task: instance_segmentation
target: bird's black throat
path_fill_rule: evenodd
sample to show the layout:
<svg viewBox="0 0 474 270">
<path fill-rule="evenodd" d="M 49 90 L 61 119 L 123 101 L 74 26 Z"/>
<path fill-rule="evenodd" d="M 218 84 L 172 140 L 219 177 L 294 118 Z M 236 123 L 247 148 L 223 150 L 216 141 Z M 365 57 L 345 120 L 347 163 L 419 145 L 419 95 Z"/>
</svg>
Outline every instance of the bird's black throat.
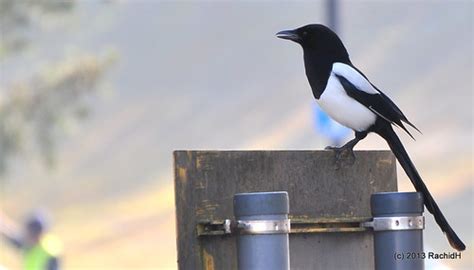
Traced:
<svg viewBox="0 0 474 270">
<path fill-rule="evenodd" d="M 305 70 L 307 78 L 312 89 L 313 94 L 316 99 L 319 99 L 327 85 L 328 80 L 334 63 L 339 62 L 343 63 L 350 64 L 349 58 L 346 54 L 335 58 L 336 55 L 318 51 L 303 48 L 304 54 L 304 58 Z"/>
</svg>

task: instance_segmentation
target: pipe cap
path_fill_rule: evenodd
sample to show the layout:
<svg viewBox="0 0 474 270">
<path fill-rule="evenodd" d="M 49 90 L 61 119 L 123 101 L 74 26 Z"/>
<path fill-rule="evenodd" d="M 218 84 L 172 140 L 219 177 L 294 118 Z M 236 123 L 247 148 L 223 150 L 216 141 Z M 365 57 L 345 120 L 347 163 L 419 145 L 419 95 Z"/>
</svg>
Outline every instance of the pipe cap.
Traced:
<svg viewBox="0 0 474 270">
<path fill-rule="evenodd" d="M 262 215 L 274 215 L 289 214 L 289 204 L 288 193 L 285 191 L 277 191 L 275 192 L 265 192 L 243 193 L 239 193 L 234 195 L 234 215 L 237 217 L 245 216 Z"/>
<path fill-rule="evenodd" d="M 404 214 L 408 213 L 419 214 L 424 211 L 423 202 L 423 197 L 421 193 L 415 192 L 381 192 L 372 194 L 371 199 L 371 212 L 374 217 L 378 216 L 391 215 Z"/>
</svg>

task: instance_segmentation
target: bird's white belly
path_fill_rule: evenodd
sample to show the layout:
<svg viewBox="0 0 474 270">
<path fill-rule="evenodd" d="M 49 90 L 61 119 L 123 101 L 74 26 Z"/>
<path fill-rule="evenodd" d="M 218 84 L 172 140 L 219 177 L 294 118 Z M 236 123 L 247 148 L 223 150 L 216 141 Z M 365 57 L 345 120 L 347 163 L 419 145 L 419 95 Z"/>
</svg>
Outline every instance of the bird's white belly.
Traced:
<svg viewBox="0 0 474 270">
<path fill-rule="evenodd" d="M 365 131 L 376 122 L 376 115 L 366 107 L 347 95 L 339 81 L 335 76 L 331 74 L 326 87 L 323 93 L 317 101 L 321 108 L 334 120 L 343 125 L 356 131 Z"/>
</svg>

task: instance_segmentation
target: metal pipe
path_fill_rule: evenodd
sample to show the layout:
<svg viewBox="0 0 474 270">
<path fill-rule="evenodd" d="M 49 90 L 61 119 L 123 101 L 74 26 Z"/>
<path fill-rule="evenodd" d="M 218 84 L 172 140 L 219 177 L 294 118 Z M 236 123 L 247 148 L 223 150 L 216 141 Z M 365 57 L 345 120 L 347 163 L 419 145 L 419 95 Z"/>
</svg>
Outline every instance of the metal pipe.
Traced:
<svg viewBox="0 0 474 270">
<path fill-rule="evenodd" d="M 234 195 L 234 215 L 236 220 L 238 236 L 237 238 L 238 270 L 245 270 L 270 269 L 279 270 L 289 270 L 289 241 L 288 234 L 290 230 L 290 222 L 288 218 L 289 208 L 288 192 L 257 192 L 255 193 L 242 193 Z"/>
<path fill-rule="evenodd" d="M 374 244 L 375 266 L 375 270 L 420 270 L 424 268 L 423 236 L 424 223 L 423 210 L 424 210 L 422 193 L 412 192 L 384 192 L 371 195 L 371 210 L 373 217 L 372 225 L 374 232 Z"/>
<path fill-rule="evenodd" d="M 327 23 L 329 28 L 338 34 L 340 34 L 339 31 L 339 20 L 338 16 L 339 14 L 338 10 L 339 2 L 338 0 L 326 0 L 326 5 Z"/>
</svg>

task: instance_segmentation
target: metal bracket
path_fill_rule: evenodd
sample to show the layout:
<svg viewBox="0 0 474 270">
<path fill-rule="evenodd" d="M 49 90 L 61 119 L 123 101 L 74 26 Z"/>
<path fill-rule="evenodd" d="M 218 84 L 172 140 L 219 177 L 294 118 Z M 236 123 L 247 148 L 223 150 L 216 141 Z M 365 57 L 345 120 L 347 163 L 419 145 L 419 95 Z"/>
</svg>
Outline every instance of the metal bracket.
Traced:
<svg viewBox="0 0 474 270">
<path fill-rule="evenodd" d="M 360 223 L 370 220 L 370 218 L 366 217 L 351 217 L 321 218 L 301 218 L 291 218 L 291 232 L 289 232 L 293 234 L 298 233 L 298 234 L 319 233 L 335 233 L 358 232 L 362 232 L 368 229 L 360 226 Z"/>
<path fill-rule="evenodd" d="M 241 234 L 286 234 L 290 232 L 291 226 L 289 218 L 285 220 L 239 220 L 235 223 L 237 223 L 237 232 Z"/>
<path fill-rule="evenodd" d="M 274 234 L 289 233 L 291 227 L 290 220 L 243 220 L 233 221 L 229 219 L 226 219 L 222 221 L 203 221 L 198 223 L 197 230 L 198 236 L 209 235 L 225 235 L 237 233 L 240 234 Z"/>
<path fill-rule="evenodd" d="M 229 219 L 224 219 L 226 220 L 203 221 L 198 222 L 197 227 L 197 235 L 200 236 L 224 235 L 231 234 L 233 230 L 232 231 L 233 222 Z"/>
<path fill-rule="evenodd" d="M 372 220 L 368 217 L 333 218 L 316 218 L 318 219 L 303 217 L 291 217 L 288 223 L 275 225 L 273 222 L 281 222 L 280 220 L 276 221 L 273 220 L 269 221 L 260 220 L 244 221 L 233 221 L 229 219 L 212 221 L 204 220 L 197 223 L 197 236 L 228 235 L 236 233 L 276 233 L 285 233 L 296 234 L 345 232 L 361 232 L 369 230 L 366 226 L 361 225 Z"/>
<path fill-rule="evenodd" d="M 401 216 L 397 217 L 374 217 L 372 221 L 365 222 L 360 225 L 367 228 L 371 228 L 375 231 L 387 231 L 396 230 L 394 231 L 403 230 L 423 230 L 425 226 L 424 216 Z"/>
</svg>

